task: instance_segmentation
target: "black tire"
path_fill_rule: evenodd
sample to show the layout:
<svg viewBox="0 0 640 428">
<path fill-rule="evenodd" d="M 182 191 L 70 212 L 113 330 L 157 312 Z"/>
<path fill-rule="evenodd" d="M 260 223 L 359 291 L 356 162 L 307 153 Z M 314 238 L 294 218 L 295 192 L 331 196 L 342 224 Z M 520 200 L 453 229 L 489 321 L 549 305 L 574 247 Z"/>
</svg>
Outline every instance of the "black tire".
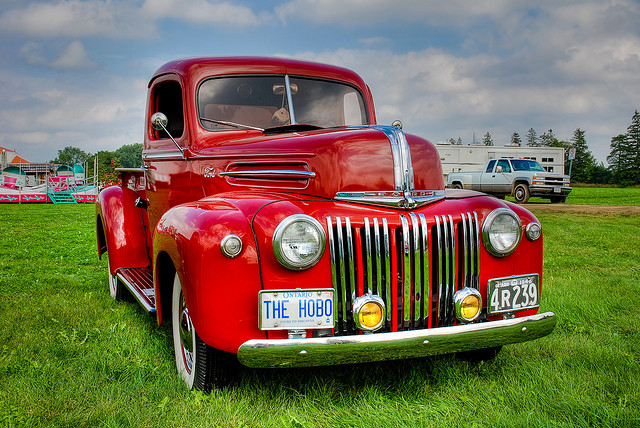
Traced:
<svg viewBox="0 0 640 428">
<path fill-rule="evenodd" d="M 494 347 L 488 348 L 462 352 L 457 354 L 458 358 L 468 361 L 472 362 L 489 361 L 495 359 L 503 347 L 501 346 Z"/>
<path fill-rule="evenodd" d="M 222 388 L 229 385 L 233 380 L 237 362 L 235 356 L 213 348 L 209 346 L 200 339 L 192 322 L 183 296 L 181 284 L 178 274 L 176 273 L 173 284 L 172 301 L 172 330 L 176 367 L 179 374 L 189 389 L 196 389 L 208 393 L 214 388 Z"/>
<path fill-rule="evenodd" d="M 513 195 L 516 203 L 521 204 L 527 203 L 530 197 L 529 187 L 525 184 L 521 183 L 516 185 L 513 191 Z"/>
<path fill-rule="evenodd" d="M 453 183 L 452 187 L 455 189 L 463 189 L 463 187 L 461 183 L 455 182 L 457 183 Z"/>
</svg>

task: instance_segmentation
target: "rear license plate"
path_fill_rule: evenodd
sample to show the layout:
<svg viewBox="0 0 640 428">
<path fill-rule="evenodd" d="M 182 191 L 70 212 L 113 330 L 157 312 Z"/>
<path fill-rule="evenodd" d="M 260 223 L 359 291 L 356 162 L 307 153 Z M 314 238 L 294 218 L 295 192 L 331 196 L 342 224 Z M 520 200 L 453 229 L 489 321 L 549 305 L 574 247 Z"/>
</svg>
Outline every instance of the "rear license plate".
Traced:
<svg viewBox="0 0 640 428">
<path fill-rule="evenodd" d="M 538 307 L 539 305 L 539 274 L 533 274 L 527 275 L 499 278 L 489 280 L 488 293 L 489 298 L 488 313 L 490 314 L 508 312 Z"/>
<path fill-rule="evenodd" d="M 300 329 L 333 328 L 334 324 L 334 312 L 333 289 L 325 289 L 287 290 L 259 291 L 259 328 L 263 330 L 286 329 Z"/>
</svg>

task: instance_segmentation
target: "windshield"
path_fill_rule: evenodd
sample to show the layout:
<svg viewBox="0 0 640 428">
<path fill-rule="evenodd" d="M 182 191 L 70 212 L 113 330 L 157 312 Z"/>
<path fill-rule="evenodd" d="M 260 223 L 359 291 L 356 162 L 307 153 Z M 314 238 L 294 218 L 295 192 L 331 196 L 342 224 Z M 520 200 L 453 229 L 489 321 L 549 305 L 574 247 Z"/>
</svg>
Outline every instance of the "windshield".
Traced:
<svg viewBox="0 0 640 428">
<path fill-rule="evenodd" d="M 198 106 L 201 125 L 208 130 L 224 130 L 250 128 L 265 128 L 295 124 L 307 124 L 326 127 L 369 124 L 363 97 L 356 88 L 339 82 L 295 77 L 290 78 L 290 89 L 293 108 L 289 104 L 289 99 L 285 86 L 285 76 L 233 76 L 235 77 L 214 78 L 207 80 L 201 84 L 198 90 Z"/>
<path fill-rule="evenodd" d="M 513 160 L 512 158 L 511 162 L 515 171 L 537 171 L 544 172 L 544 170 L 536 161 L 528 160 Z"/>
</svg>

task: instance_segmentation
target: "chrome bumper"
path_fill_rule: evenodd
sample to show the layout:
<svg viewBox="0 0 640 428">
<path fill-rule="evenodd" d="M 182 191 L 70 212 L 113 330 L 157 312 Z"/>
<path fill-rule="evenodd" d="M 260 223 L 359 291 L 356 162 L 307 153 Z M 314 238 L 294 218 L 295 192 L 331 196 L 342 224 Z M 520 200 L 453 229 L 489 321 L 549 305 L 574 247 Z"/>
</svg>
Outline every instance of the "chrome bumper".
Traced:
<svg viewBox="0 0 640 428">
<path fill-rule="evenodd" d="M 552 311 L 526 317 L 448 327 L 400 332 L 304 339 L 253 339 L 242 344 L 238 350 L 238 359 L 244 366 L 260 368 L 323 366 L 421 357 L 486 348 L 536 339 L 551 333 L 556 324 L 556 316 Z"/>
</svg>

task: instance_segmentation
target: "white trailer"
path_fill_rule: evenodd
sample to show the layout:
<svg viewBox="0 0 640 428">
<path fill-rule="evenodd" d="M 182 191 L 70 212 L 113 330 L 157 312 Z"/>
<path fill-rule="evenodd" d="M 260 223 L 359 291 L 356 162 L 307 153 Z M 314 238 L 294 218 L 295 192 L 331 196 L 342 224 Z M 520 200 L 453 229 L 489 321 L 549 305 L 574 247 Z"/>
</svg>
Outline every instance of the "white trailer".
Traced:
<svg viewBox="0 0 640 428">
<path fill-rule="evenodd" d="M 516 158 L 536 160 L 546 171 L 560 174 L 564 174 L 564 149 L 560 147 L 499 146 L 471 145 L 455 145 L 448 143 L 438 143 L 436 146 L 439 153 L 445 180 L 450 172 L 458 172 L 479 171 L 484 169 L 488 161 L 492 159 L 503 158 Z"/>
</svg>

